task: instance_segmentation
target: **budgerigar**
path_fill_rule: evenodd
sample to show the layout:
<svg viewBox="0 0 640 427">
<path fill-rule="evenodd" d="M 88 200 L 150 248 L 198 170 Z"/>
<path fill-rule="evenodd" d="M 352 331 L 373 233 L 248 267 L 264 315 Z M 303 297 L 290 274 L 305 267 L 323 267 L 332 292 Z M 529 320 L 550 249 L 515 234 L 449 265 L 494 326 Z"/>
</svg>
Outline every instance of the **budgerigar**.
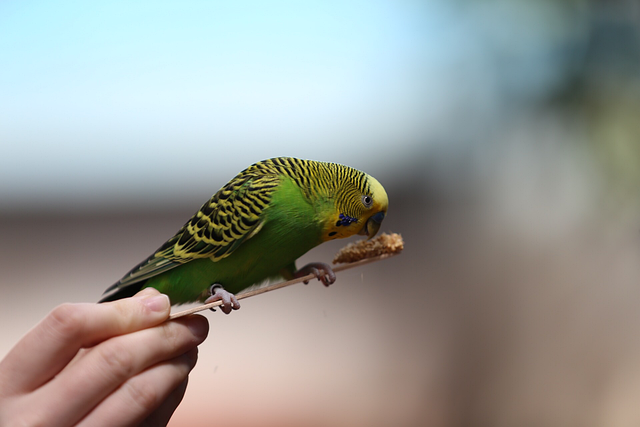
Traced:
<svg viewBox="0 0 640 427">
<path fill-rule="evenodd" d="M 168 295 L 173 305 L 197 301 L 211 302 L 222 299 L 221 311 L 227 313 L 240 307 L 234 294 L 266 280 L 281 277 L 289 279 L 313 273 L 327 286 L 335 281 L 335 275 L 329 265 L 322 263 L 313 263 L 296 270 L 295 261 L 312 248 L 324 242 L 357 234 L 373 237 L 379 229 L 388 209 L 388 197 L 382 185 L 374 178 L 353 168 L 337 164 L 283 157 L 259 161 L 241 172 L 222 188 L 171 238 L 152 255 L 135 267 L 119 281 L 107 289 L 100 303 L 131 296 L 146 287 L 153 287 Z"/>
</svg>

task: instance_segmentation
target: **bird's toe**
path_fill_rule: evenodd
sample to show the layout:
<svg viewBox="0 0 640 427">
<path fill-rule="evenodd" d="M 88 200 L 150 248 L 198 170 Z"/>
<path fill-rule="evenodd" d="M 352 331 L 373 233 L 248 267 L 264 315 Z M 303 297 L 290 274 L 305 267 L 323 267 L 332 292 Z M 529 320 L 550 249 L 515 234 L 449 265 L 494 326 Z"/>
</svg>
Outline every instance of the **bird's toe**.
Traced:
<svg viewBox="0 0 640 427">
<path fill-rule="evenodd" d="M 233 310 L 236 310 L 240 308 L 240 305 L 235 295 L 227 291 L 221 286 L 217 284 L 213 284 L 210 289 L 210 296 L 205 300 L 205 304 L 218 301 L 222 301 L 221 302 L 220 308 L 223 313 L 228 314 Z"/>
</svg>

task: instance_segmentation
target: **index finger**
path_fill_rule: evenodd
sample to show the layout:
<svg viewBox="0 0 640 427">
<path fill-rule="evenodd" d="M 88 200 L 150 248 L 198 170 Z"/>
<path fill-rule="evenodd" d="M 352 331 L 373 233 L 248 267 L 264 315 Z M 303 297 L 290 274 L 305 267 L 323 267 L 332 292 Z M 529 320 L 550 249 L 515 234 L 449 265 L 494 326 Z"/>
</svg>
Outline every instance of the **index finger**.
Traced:
<svg viewBox="0 0 640 427">
<path fill-rule="evenodd" d="M 102 304 L 85 303 L 73 304 L 63 304 L 55 308 L 38 324 L 21 339 L 0 363 L 0 383 L 5 385 L 5 391 L 12 394 L 27 392 L 37 388 L 48 381 L 65 367 L 81 348 L 90 347 L 104 340 L 157 325 L 169 318 L 170 306 L 168 297 L 151 288 L 146 288 L 133 297 Z"/>
</svg>

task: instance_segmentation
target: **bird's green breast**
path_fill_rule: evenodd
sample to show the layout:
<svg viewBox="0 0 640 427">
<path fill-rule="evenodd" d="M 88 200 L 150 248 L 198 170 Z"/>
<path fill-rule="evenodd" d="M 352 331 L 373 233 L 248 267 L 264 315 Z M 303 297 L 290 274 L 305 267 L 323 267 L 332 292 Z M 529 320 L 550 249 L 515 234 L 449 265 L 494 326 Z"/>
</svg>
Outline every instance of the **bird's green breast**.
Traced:
<svg viewBox="0 0 640 427">
<path fill-rule="evenodd" d="M 288 268 L 304 253 L 321 243 L 325 212 L 328 208 L 328 202 L 319 200 L 310 201 L 306 198 L 299 187 L 288 177 L 283 177 L 268 206 L 263 213 L 264 224 L 257 234 L 244 242 L 230 255 L 215 262 L 208 258 L 196 259 L 152 278 L 144 286 L 156 288 L 170 297 L 172 304 L 178 304 L 207 299 L 210 285 L 218 283 L 230 292 L 237 293 L 248 287 L 280 274 L 282 270 Z"/>
</svg>

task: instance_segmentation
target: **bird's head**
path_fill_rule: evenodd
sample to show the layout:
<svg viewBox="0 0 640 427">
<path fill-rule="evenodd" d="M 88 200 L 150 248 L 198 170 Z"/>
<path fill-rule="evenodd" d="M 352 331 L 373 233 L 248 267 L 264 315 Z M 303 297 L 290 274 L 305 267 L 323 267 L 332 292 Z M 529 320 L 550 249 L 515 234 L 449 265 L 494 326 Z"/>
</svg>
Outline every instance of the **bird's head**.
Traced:
<svg viewBox="0 0 640 427">
<path fill-rule="evenodd" d="M 354 169 L 348 168 L 349 174 L 345 174 L 336 192 L 334 200 L 335 204 L 335 209 L 326 224 L 324 234 L 324 240 L 349 237 L 356 234 L 365 235 L 371 238 L 376 235 L 387 212 L 388 206 L 388 197 L 384 188 L 375 178 Z"/>
<path fill-rule="evenodd" d="M 366 195 L 362 197 L 363 205 L 370 204 L 370 208 L 368 210 L 363 216 L 364 224 L 358 234 L 365 235 L 370 239 L 376 235 L 379 230 L 388 208 L 388 197 L 385 190 L 379 182 L 374 177 L 369 177 L 371 184 L 371 196 Z"/>
</svg>

